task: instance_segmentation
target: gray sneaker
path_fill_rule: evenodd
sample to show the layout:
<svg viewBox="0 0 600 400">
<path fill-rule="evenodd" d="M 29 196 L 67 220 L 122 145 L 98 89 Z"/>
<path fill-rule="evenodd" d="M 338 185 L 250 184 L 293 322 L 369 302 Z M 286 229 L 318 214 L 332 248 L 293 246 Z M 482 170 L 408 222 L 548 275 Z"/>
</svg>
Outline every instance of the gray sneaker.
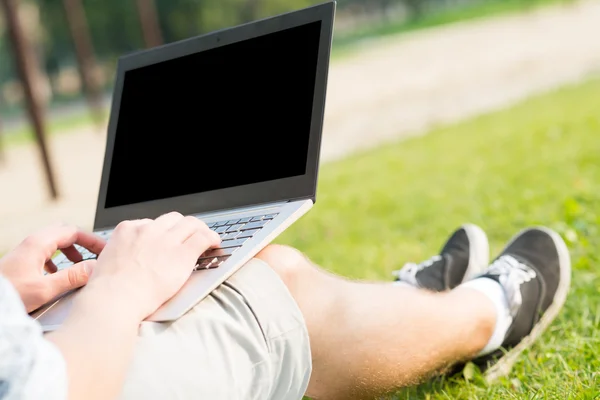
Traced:
<svg viewBox="0 0 600 400">
<path fill-rule="evenodd" d="M 479 274 L 489 265 L 489 246 L 486 234 L 480 227 L 472 224 L 465 224 L 455 231 L 446 242 L 438 255 L 418 264 L 408 263 L 400 270 L 394 272 L 397 281 L 405 282 L 412 286 L 437 292 L 450 290 Z"/>
<path fill-rule="evenodd" d="M 519 355 L 537 339 L 556 317 L 564 304 L 569 290 L 571 278 L 571 265 L 569 251 L 559 234 L 547 228 L 528 228 L 515 236 L 491 265 L 481 276 L 498 282 L 504 290 L 508 301 L 512 322 L 507 332 L 501 348 L 490 354 L 472 360 L 485 374 L 487 380 L 492 381 L 508 373 Z"/>
</svg>

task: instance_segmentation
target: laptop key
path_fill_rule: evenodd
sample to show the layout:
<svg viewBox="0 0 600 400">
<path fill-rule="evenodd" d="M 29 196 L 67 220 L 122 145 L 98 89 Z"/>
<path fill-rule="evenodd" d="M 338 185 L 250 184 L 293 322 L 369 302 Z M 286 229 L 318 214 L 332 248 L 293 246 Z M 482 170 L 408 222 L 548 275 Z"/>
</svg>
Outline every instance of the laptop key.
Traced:
<svg viewBox="0 0 600 400">
<path fill-rule="evenodd" d="M 209 265 L 214 261 L 217 261 L 217 258 L 215 257 L 211 258 L 209 258 L 199 261 L 195 268 L 195 270 L 204 269 L 208 269 Z"/>
<path fill-rule="evenodd" d="M 214 231 L 217 233 L 221 233 L 226 232 L 229 227 L 226 225 L 221 226 L 217 227 Z"/>
<path fill-rule="evenodd" d="M 87 249 L 82 247 L 79 247 L 78 249 L 82 257 L 82 260 L 85 260 L 96 259 L 97 257 L 98 256 Z"/>
<path fill-rule="evenodd" d="M 222 240 L 229 240 L 234 239 L 241 233 L 238 231 L 233 231 L 235 232 L 226 233 L 223 235 L 221 237 Z"/>
<path fill-rule="evenodd" d="M 246 223 L 250 222 L 252 218 L 250 217 L 245 217 L 247 218 L 243 218 L 238 221 L 238 223 Z"/>
<path fill-rule="evenodd" d="M 216 261 L 211 262 L 207 268 L 210 269 L 216 268 L 223 264 L 230 256 L 222 256 L 220 257 L 216 257 Z"/>
<path fill-rule="evenodd" d="M 232 248 L 221 249 L 221 248 L 209 250 L 202 255 L 199 260 L 203 260 L 207 258 L 212 258 L 222 256 L 229 256 L 233 254 L 240 247 L 230 247 Z"/>
<path fill-rule="evenodd" d="M 219 227 L 227 224 L 227 221 L 221 221 L 214 223 L 213 227 Z"/>
<path fill-rule="evenodd" d="M 218 257 L 212 257 L 204 259 L 199 261 L 194 270 L 196 271 L 206 269 L 213 269 L 218 267 L 230 257 L 231 256 L 220 256 Z"/>
<path fill-rule="evenodd" d="M 221 241 L 220 248 L 226 249 L 224 248 L 237 247 L 241 246 L 250 238 L 240 238 L 239 239 L 229 240 Z"/>
<path fill-rule="evenodd" d="M 61 251 L 56 257 L 52 258 L 52 261 L 57 265 L 66 260 L 66 256 Z"/>
<path fill-rule="evenodd" d="M 253 217 L 251 220 L 251 222 L 259 221 L 262 220 L 263 217 L 261 216 L 256 216 L 258 217 Z"/>
<path fill-rule="evenodd" d="M 235 220 L 231 220 L 227 221 L 227 225 L 234 225 L 238 223 L 239 219 L 233 219 Z"/>
<path fill-rule="evenodd" d="M 264 215 L 263 219 L 273 219 L 279 214 L 270 214 L 265 216 Z"/>
<path fill-rule="evenodd" d="M 263 220 L 261 221 L 251 222 L 243 226 L 242 230 L 248 230 L 252 229 L 261 228 L 269 222 L 269 220 Z"/>
<path fill-rule="evenodd" d="M 226 232 L 233 232 L 238 231 L 245 225 L 243 224 L 236 224 L 238 225 L 233 225 L 229 226 L 229 227 Z"/>
<path fill-rule="evenodd" d="M 261 229 L 260 228 L 258 229 L 253 229 L 242 231 L 236 237 L 236 239 L 246 238 L 250 238 L 251 237 L 257 232 Z"/>
<path fill-rule="evenodd" d="M 73 263 L 73 262 L 68 259 L 65 258 L 64 260 L 57 264 L 56 265 L 58 269 L 62 269 L 67 267 L 74 264 Z"/>
</svg>

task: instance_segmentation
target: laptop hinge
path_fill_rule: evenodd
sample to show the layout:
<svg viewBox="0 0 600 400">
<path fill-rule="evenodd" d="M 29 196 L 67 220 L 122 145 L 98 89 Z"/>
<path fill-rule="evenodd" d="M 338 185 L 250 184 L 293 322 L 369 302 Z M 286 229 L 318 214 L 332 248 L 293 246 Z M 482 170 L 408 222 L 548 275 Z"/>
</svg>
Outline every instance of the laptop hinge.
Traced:
<svg viewBox="0 0 600 400">
<path fill-rule="evenodd" d="M 288 203 L 295 201 L 299 201 L 303 199 L 299 199 L 295 200 L 280 201 L 269 203 L 265 203 L 249 206 L 235 208 L 229 209 L 217 210 L 205 212 L 194 214 L 189 214 L 196 217 L 201 218 L 218 215 L 227 214 L 232 214 L 245 213 L 251 211 L 260 211 L 265 210 L 276 209 L 281 207 Z M 94 231 L 98 232 L 110 230 L 115 228 L 115 226 L 109 226 L 95 229 Z"/>
<path fill-rule="evenodd" d="M 195 214 L 192 214 L 197 217 L 211 216 L 221 214 L 230 214 L 243 213 L 251 211 L 256 211 L 274 209 L 279 208 L 283 206 L 290 201 L 279 201 L 277 202 L 260 204 L 256 205 L 241 207 L 231 209 L 217 210 Z"/>
</svg>

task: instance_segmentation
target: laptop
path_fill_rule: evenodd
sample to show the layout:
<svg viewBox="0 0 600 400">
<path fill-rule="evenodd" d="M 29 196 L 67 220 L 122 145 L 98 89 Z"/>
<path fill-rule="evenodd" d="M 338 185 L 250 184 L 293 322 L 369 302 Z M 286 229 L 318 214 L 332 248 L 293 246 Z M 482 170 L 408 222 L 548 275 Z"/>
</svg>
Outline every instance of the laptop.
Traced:
<svg viewBox="0 0 600 400">
<path fill-rule="evenodd" d="M 316 200 L 317 179 L 334 17 L 336 2 L 332 1 L 311 7 L 128 55 L 119 59 L 107 139 L 107 143 L 93 230 L 98 235 L 109 240 L 113 229 L 123 220 L 154 218 L 173 210 L 199 218 L 222 237 L 221 247 L 203 254 L 190 278 L 179 292 L 146 320 L 159 322 L 176 320 L 207 296 L 313 206 Z M 46 331 L 57 329 L 68 315 L 75 292 L 70 292 L 32 313 Z M 53 260 L 60 270 L 73 264 L 62 253 Z M 97 257 L 85 249 L 79 248 L 85 259 Z"/>
</svg>

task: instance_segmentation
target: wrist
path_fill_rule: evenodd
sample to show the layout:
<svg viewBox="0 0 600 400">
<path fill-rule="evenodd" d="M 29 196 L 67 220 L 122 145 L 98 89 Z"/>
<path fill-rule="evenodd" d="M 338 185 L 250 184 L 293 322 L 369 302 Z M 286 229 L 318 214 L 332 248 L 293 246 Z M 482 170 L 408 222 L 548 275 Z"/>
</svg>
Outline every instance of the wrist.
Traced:
<svg viewBox="0 0 600 400">
<path fill-rule="evenodd" d="M 119 284 L 109 279 L 100 279 L 96 281 L 88 283 L 74 298 L 72 314 L 89 315 L 91 314 L 100 316 L 103 314 L 109 314 L 113 318 L 118 320 L 117 322 L 123 325 L 135 325 L 136 329 L 146 316 L 138 305 L 139 303 L 132 294 L 122 290 Z"/>
</svg>

